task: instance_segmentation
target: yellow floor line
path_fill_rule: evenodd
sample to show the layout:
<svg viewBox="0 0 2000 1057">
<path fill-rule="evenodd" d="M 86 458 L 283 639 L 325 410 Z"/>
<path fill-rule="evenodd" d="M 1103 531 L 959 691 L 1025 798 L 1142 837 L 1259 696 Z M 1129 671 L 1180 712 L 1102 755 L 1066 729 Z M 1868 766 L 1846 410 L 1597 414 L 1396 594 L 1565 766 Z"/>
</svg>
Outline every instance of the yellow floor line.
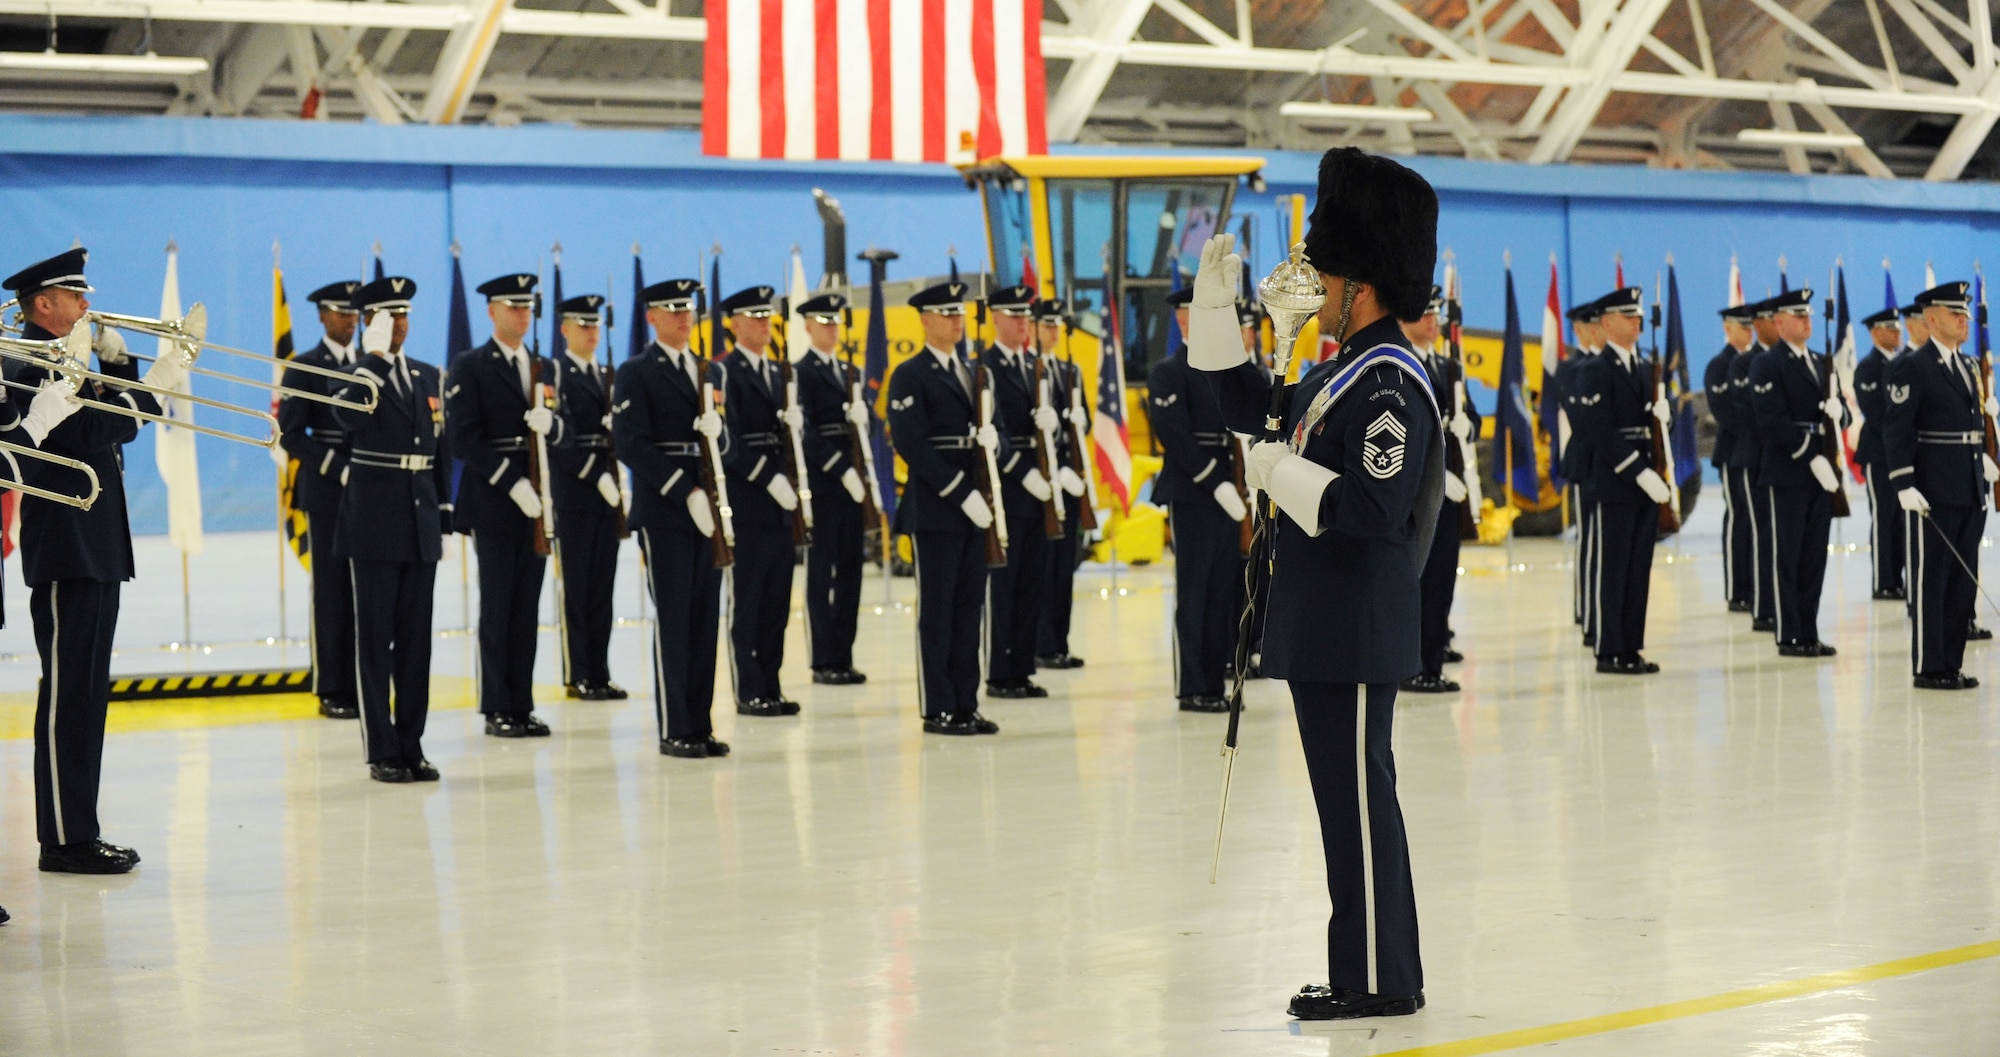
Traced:
<svg viewBox="0 0 2000 1057">
<path fill-rule="evenodd" d="M 1853 969 L 1831 972 L 1666 1004 L 1445 1043 L 1420 1046 L 1379 1055 L 1383 1057 L 1472 1057 L 1578 1038 L 1841 989 L 1862 984 L 2000 956 L 2000 940 L 1929 953 Z"/>
<path fill-rule="evenodd" d="M 107 733 L 116 733 L 220 727 L 317 718 L 318 699 L 310 693 L 272 694 L 177 698 L 111 702 L 107 717 Z M 32 739 L 36 695 L 32 692 L 0 692 L 0 741 Z M 434 712 L 475 708 L 475 688 L 469 676 L 432 676 L 430 710 Z M 535 687 L 538 702 L 563 700 L 563 687 Z"/>
</svg>

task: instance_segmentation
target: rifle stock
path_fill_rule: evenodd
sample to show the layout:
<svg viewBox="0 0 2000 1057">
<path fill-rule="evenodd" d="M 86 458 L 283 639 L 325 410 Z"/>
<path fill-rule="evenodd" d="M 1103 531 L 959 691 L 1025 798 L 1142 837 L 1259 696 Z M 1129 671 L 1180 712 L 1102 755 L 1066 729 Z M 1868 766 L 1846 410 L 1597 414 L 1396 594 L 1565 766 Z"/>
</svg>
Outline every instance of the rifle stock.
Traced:
<svg viewBox="0 0 2000 1057">
<path fill-rule="evenodd" d="M 724 569 L 733 566 L 733 512 L 729 502 L 726 476 L 717 439 L 698 434 L 701 453 L 699 470 L 700 486 L 709 498 L 715 524 L 710 537 L 715 568 Z M 713 383 L 708 359 L 696 356 L 696 366 L 702 380 L 701 395 L 703 410 L 722 411 L 722 400 Z"/>
<path fill-rule="evenodd" d="M 987 501 L 991 519 L 986 531 L 986 560 L 989 568 L 1004 568 L 1007 563 L 1007 526 L 1000 487 L 1001 481 L 995 451 L 982 447 L 978 464 L 979 485 Z M 975 400 L 981 428 L 991 425 L 994 417 L 994 401 L 989 370 L 982 366 L 975 369 Z"/>
<path fill-rule="evenodd" d="M 1056 479 L 1057 459 L 1055 433 L 1038 428 L 1036 432 L 1036 455 L 1038 468 L 1050 489 L 1050 497 L 1042 503 L 1044 536 L 1054 541 L 1064 536 L 1065 508 L 1064 495 Z M 1044 356 L 1037 355 L 1035 363 L 1033 380 L 1037 395 L 1037 412 L 1043 409 L 1054 410 Z"/>
<path fill-rule="evenodd" d="M 1994 373 L 1990 347 L 1986 347 L 1988 317 L 1983 280 L 1980 289 L 1980 300 L 1976 308 L 1978 333 L 1982 345 L 1980 357 L 1980 393 L 1984 451 L 1988 459 L 2000 466 L 2000 434 L 1996 434 L 1996 423 L 1993 415 L 1986 413 L 1986 406 L 1995 394 Z M 2000 482 L 1993 482 L 1990 487 L 1992 506 L 1996 512 L 2000 512 Z"/>
<path fill-rule="evenodd" d="M 629 539 L 631 535 L 626 508 L 629 497 L 626 491 L 620 466 L 614 455 L 611 459 L 611 472 L 621 491 L 621 501 L 615 508 L 614 518 L 616 538 L 620 540 Z M 602 367 L 606 406 L 615 408 L 615 370 Z"/>
<path fill-rule="evenodd" d="M 788 443 L 780 444 L 783 471 L 795 486 L 797 499 L 790 518 L 794 547 L 810 546 L 813 524 L 812 491 L 803 473 L 804 464 L 802 430 L 792 426 L 781 417 L 780 428 L 785 432 Z M 792 365 L 778 342 L 774 341 L 769 349 L 779 368 L 782 411 L 788 413 L 797 407 L 797 385 Z"/>
<path fill-rule="evenodd" d="M 546 557 L 551 553 L 554 534 L 554 511 L 546 435 L 535 433 L 528 447 L 528 471 L 537 493 L 542 509 L 532 536 L 533 551 L 537 556 Z M 533 364 L 532 406 L 554 410 L 556 403 L 552 376 L 553 360 L 534 357 Z"/>
</svg>

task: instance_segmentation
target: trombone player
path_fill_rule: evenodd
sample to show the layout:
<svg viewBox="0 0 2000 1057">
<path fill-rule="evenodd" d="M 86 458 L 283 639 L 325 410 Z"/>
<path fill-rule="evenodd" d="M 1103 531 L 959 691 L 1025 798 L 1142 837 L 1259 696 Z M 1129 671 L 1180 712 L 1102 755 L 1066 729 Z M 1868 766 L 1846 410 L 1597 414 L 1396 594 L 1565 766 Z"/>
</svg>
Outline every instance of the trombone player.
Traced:
<svg viewBox="0 0 2000 1057">
<path fill-rule="evenodd" d="M 109 688 L 109 665 L 121 584 L 135 573 L 119 448 L 136 437 L 140 422 L 127 412 L 159 414 L 163 409 L 149 392 L 117 388 L 93 379 L 79 394 L 88 411 L 51 425 L 39 446 L 48 453 L 84 461 L 102 485 L 96 503 L 86 510 L 25 494 L 20 503 L 21 547 L 41 668 L 37 694 L 34 767 L 41 871 L 122 875 L 140 862 L 137 852 L 102 841 L 96 807 Z M 79 247 L 24 268 L 0 283 L 17 297 L 24 322 L 23 339 L 47 341 L 69 333 L 89 312 L 86 251 Z M 140 382 L 137 364 L 116 331 L 103 327 L 93 347 L 102 374 Z M 142 381 L 147 388 L 172 388 L 185 378 L 189 352 L 159 356 Z M 27 472 L 26 482 L 50 490 L 74 491 L 82 471 L 39 464 Z M 32 365 L 15 378 L 24 385 L 39 386 L 56 374 L 54 366 Z"/>
</svg>

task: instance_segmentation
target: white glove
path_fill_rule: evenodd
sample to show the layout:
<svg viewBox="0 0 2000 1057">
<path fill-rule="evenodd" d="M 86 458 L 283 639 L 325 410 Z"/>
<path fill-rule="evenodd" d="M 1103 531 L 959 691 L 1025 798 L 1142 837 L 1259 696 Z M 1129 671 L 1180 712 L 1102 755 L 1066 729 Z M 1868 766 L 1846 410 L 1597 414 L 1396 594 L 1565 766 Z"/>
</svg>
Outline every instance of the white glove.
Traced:
<svg viewBox="0 0 2000 1057">
<path fill-rule="evenodd" d="M 700 488 L 690 490 L 686 498 L 686 503 L 689 515 L 698 531 L 705 537 L 713 537 L 715 525 L 707 493 Z"/>
<path fill-rule="evenodd" d="M 1823 489 L 1830 493 L 1838 490 L 1839 485 L 1838 479 L 1830 462 L 1822 455 L 1815 455 L 1809 463 L 1809 468 Z"/>
<path fill-rule="evenodd" d="M 524 478 L 516 480 L 510 488 L 509 496 L 526 517 L 539 520 L 543 513 L 543 508 L 535 487 Z"/>
<path fill-rule="evenodd" d="M 1235 297 L 1241 281 L 1242 259 L 1234 253 L 1234 235 L 1224 233 L 1213 236 L 1204 244 L 1189 307 L 1189 332 L 1187 336 L 1187 362 L 1197 369 L 1207 371 L 1228 370 L 1248 359 L 1235 309 Z"/>
<path fill-rule="evenodd" d="M 600 474 L 596 484 L 597 490 L 606 503 L 614 508 L 622 507 L 623 497 L 617 482 L 610 473 Z"/>
<path fill-rule="evenodd" d="M 766 485 L 767 491 L 782 509 L 788 512 L 798 508 L 798 497 L 790 481 L 781 474 L 773 474 Z"/>
<path fill-rule="evenodd" d="M 1271 474 L 1276 465 L 1292 454 L 1285 443 L 1272 441 L 1261 441 L 1251 446 L 1245 468 L 1246 486 L 1254 492 L 1261 491 L 1268 492 Z"/>
<path fill-rule="evenodd" d="M 865 430 L 869 425 L 870 417 L 868 408 L 862 401 L 849 401 L 846 407 L 846 419 L 858 429 Z"/>
<path fill-rule="evenodd" d="M 1065 413 L 1067 420 L 1072 424 L 1080 428 L 1087 428 L 1089 424 L 1087 414 L 1081 406 L 1071 406 Z"/>
<path fill-rule="evenodd" d="M 1446 473 L 1443 478 L 1443 488 L 1446 499 L 1452 502 L 1464 502 L 1469 494 L 1463 480 L 1458 474 Z"/>
<path fill-rule="evenodd" d="M 2000 468 L 1991 457 L 1982 453 L 1981 457 L 1982 463 L 1982 470 L 1985 481 L 1989 484 L 2000 482 Z"/>
<path fill-rule="evenodd" d="M 1916 487 L 1909 487 L 1898 490 L 1897 499 L 1900 507 L 1905 511 L 1928 516 L 1931 508 L 1927 500 Z"/>
<path fill-rule="evenodd" d="M 1242 522 L 1248 515 L 1248 511 L 1233 482 L 1226 482 L 1216 485 L 1212 493 L 1215 500 L 1229 518 L 1233 521 Z"/>
<path fill-rule="evenodd" d="M 30 402 L 29 410 L 22 420 L 21 428 L 27 432 L 38 448 L 53 429 L 82 406 L 72 382 L 62 375 L 51 375 L 42 385 Z"/>
<path fill-rule="evenodd" d="M 1460 410 L 1452 418 L 1449 424 L 1451 434 L 1461 440 L 1470 440 L 1472 433 L 1472 423 L 1470 417 Z"/>
<path fill-rule="evenodd" d="M 362 341 L 362 350 L 368 354 L 381 356 L 389 353 L 392 343 L 392 316 L 386 311 L 377 311 L 367 322 Z"/>
<path fill-rule="evenodd" d="M 961 503 L 961 509 L 977 529 L 984 530 L 990 527 L 993 519 L 991 511 L 982 494 L 976 490 L 969 491 Z"/>
<path fill-rule="evenodd" d="M 129 351 L 120 331 L 110 326 L 100 326 L 92 342 L 92 348 L 100 364 L 113 365 L 122 365 L 130 359 Z"/>
<path fill-rule="evenodd" d="M 1036 499 L 1045 502 L 1053 496 L 1053 490 L 1049 482 L 1041 473 L 1038 468 L 1030 467 L 1026 472 L 1021 482 L 1024 489 Z"/>
<path fill-rule="evenodd" d="M 157 358 L 147 370 L 141 380 L 143 384 L 162 389 L 178 389 L 188 376 L 184 358 L 176 352 L 171 351 Z"/>
<path fill-rule="evenodd" d="M 989 451 L 997 451 L 999 444 L 999 435 L 995 426 L 989 423 L 979 427 L 975 435 L 978 446 Z"/>
<path fill-rule="evenodd" d="M 785 408 L 780 414 L 780 418 L 787 428 L 795 431 L 804 428 L 805 420 L 802 410 L 795 405 Z"/>
<path fill-rule="evenodd" d="M 552 413 L 547 407 L 537 406 L 530 409 L 524 413 L 524 422 L 533 433 L 542 436 L 546 436 L 552 428 L 554 419 Z"/>
<path fill-rule="evenodd" d="M 2000 395 L 1993 395 L 1987 397 L 1984 403 L 1983 407 L 1984 413 L 1990 417 L 2000 417 Z"/>
<path fill-rule="evenodd" d="M 1824 414 L 1832 421 L 1837 423 L 1841 420 L 1844 413 L 1844 406 L 1838 396 L 1830 396 L 1823 401 L 1821 407 Z"/>
<path fill-rule="evenodd" d="M 845 490 L 856 503 L 863 503 L 865 495 L 863 483 L 856 470 L 851 467 L 843 471 L 840 482 Z"/>
<path fill-rule="evenodd" d="M 1057 482 L 1063 491 L 1074 497 L 1083 497 L 1087 491 L 1086 483 L 1080 475 L 1066 465 L 1057 469 Z"/>
<path fill-rule="evenodd" d="M 719 437 L 723 430 L 723 423 L 720 415 L 711 409 L 703 412 L 697 416 L 694 422 L 694 430 L 704 437 L 713 440 Z"/>
<path fill-rule="evenodd" d="M 1673 414 L 1672 402 L 1664 397 L 1654 401 L 1651 408 L 1652 413 L 1656 420 L 1664 426 L 1671 422 Z"/>
<path fill-rule="evenodd" d="M 1054 433 L 1061 426 L 1061 418 L 1052 407 L 1044 406 L 1038 406 L 1034 412 L 1034 421 L 1037 431 L 1047 433 Z"/>
<path fill-rule="evenodd" d="M 1635 483 L 1653 502 L 1660 503 L 1668 502 L 1670 498 L 1670 490 L 1665 482 L 1656 471 L 1649 467 L 1642 470 L 1635 478 Z"/>
</svg>

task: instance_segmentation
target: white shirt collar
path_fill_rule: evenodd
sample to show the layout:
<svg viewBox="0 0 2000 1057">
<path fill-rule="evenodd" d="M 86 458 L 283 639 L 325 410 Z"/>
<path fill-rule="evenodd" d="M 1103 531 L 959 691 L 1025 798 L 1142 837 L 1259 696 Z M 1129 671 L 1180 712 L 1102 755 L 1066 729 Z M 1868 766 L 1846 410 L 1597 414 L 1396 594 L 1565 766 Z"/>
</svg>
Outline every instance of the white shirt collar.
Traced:
<svg viewBox="0 0 2000 1057">
<path fill-rule="evenodd" d="M 1621 364 L 1629 368 L 1636 357 L 1636 352 L 1619 346 L 1614 342 L 1607 341 L 1605 347 L 1614 352 L 1619 356 Z"/>
<path fill-rule="evenodd" d="M 1948 362 L 1952 358 L 1958 356 L 1959 352 L 1958 347 L 1954 346 L 1948 346 L 1940 340 L 1933 336 L 1931 341 L 1939 351 L 1942 358 Z"/>
<path fill-rule="evenodd" d="M 1803 358 L 1810 358 L 1811 354 L 1809 350 L 1805 347 L 1796 343 L 1786 340 L 1785 343 L 1793 353 Z"/>
<path fill-rule="evenodd" d="M 1885 347 L 1878 344 L 1874 346 L 1875 350 L 1880 353 L 1886 358 L 1892 359 L 1900 353 L 1900 348 L 1895 348 Z"/>
<path fill-rule="evenodd" d="M 820 358 L 829 364 L 837 363 L 834 352 L 813 347 L 809 349 L 809 354 L 816 356 Z"/>
<path fill-rule="evenodd" d="M 343 362 L 350 362 L 356 359 L 356 349 L 353 344 L 342 344 L 334 341 L 329 337 L 324 339 L 325 343 L 334 354 L 337 360 Z"/>
<path fill-rule="evenodd" d="M 761 365 L 764 359 L 763 355 L 757 352 L 750 350 L 747 346 L 739 345 L 735 348 L 751 361 L 753 365 Z"/>
<path fill-rule="evenodd" d="M 580 370 L 588 371 L 592 369 L 596 366 L 594 360 L 584 359 L 577 356 L 569 350 L 565 348 L 565 356 Z"/>
<path fill-rule="evenodd" d="M 512 347 L 495 336 L 493 340 L 496 346 L 511 359 L 518 360 L 524 359 L 526 355 L 524 347 Z"/>
<path fill-rule="evenodd" d="M 1023 362 L 1025 350 L 1010 347 L 996 340 L 995 347 L 1011 362 Z"/>
<path fill-rule="evenodd" d="M 927 344 L 926 349 L 936 357 L 940 363 L 949 368 L 957 367 L 957 358 L 955 353 L 951 351 L 941 350 Z"/>
</svg>

